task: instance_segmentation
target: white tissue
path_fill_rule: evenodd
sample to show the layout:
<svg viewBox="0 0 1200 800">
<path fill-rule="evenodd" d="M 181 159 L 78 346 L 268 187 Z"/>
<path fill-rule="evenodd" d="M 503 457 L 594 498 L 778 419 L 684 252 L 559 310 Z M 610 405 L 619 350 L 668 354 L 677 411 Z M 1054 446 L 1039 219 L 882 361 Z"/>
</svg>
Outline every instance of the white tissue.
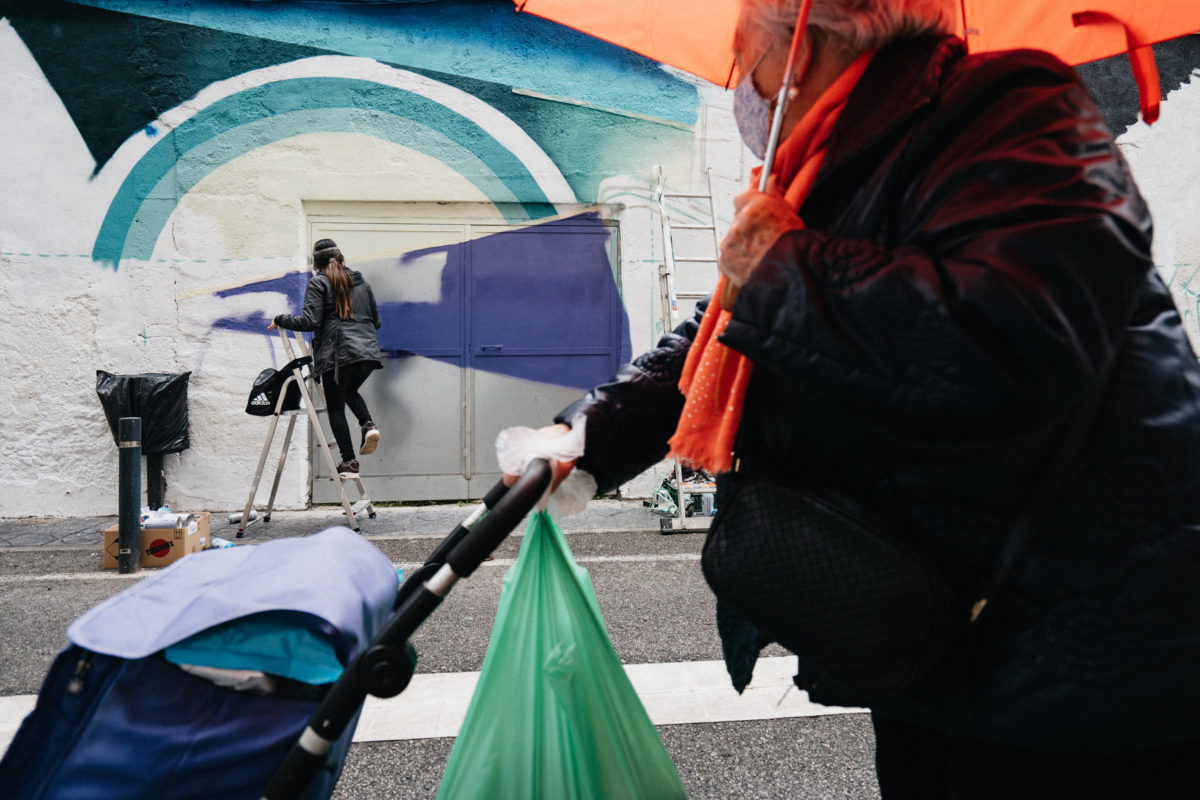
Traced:
<svg viewBox="0 0 1200 800">
<path fill-rule="evenodd" d="M 561 436 L 550 436 L 530 427 L 513 427 L 502 430 L 496 439 L 496 453 L 502 471 L 507 474 L 521 474 L 532 460 L 540 458 L 552 461 L 571 461 L 584 455 L 586 418 L 582 413 L 571 420 L 571 431 Z M 548 493 L 537 503 L 536 510 L 548 510 L 552 516 L 560 518 L 582 512 L 595 493 L 597 485 L 593 476 L 582 470 L 574 469 L 552 494 Z"/>
<path fill-rule="evenodd" d="M 594 476 L 584 470 L 576 468 L 571 472 L 548 498 L 547 509 L 552 517 L 559 519 L 580 513 L 585 510 L 588 502 L 595 496 L 598 486 Z"/>
</svg>

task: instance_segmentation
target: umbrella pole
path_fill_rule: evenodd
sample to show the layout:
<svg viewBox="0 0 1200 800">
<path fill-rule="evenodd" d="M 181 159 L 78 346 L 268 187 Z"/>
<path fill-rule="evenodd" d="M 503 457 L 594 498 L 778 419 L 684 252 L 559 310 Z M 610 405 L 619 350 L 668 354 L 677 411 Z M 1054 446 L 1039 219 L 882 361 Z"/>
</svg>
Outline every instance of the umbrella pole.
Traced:
<svg viewBox="0 0 1200 800">
<path fill-rule="evenodd" d="M 773 170 L 774 160 L 784 117 L 787 108 L 788 94 L 792 86 L 792 82 L 801 44 L 803 40 L 812 0 L 802 0 L 798 10 L 796 24 L 789 50 L 785 72 L 777 99 L 758 188 L 759 192 L 765 192 L 768 182 Z"/>
</svg>

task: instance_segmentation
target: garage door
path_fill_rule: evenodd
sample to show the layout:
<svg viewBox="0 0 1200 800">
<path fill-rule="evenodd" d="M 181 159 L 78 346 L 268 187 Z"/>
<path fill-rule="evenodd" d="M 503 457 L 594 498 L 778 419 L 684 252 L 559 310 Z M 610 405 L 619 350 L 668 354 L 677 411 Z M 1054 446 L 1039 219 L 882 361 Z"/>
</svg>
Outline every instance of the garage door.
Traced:
<svg viewBox="0 0 1200 800">
<path fill-rule="evenodd" d="M 613 269 L 616 260 L 616 224 L 593 210 L 524 226 L 473 217 L 471 207 L 420 205 L 388 217 L 310 216 L 310 241 L 328 237 L 338 242 L 351 268 L 362 271 L 375 290 L 383 325 L 379 335 L 385 366 L 367 381 L 362 392 L 383 437 L 378 453 L 359 459 L 369 493 L 376 500 L 435 500 L 479 498 L 500 477 L 493 446 L 497 432 L 512 425 L 540 426 L 587 388 L 609 377 L 630 355 L 628 327 Z M 336 502 L 336 490 L 314 445 L 312 452 L 313 502 Z"/>
</svg>

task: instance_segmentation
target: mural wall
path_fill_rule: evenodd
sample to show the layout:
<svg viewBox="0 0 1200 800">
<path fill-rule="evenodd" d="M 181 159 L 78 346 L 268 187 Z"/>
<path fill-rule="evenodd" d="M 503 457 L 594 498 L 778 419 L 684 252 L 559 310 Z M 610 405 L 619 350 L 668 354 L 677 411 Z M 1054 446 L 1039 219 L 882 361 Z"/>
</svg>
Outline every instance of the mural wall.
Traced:
<svg viewBox="0 0 1200 800">
<path fill-rule="evenodd" d="M 7 278 L 0 297 L 9 379 L 0 390 L 7 414 L 0 470 L 13 481 L 0 514 L 112 512 L 116 456 L 94 392 L 95 369 L 123 373 L 191 371 L 191 450 L 166 459 L 167 501 L 177 508 L 240 507 L 267 430 L 263 421 L 241 413 L 254 376 L 283 357 L 265 325 L 276 312 L 298 309 L 308 275 L 307 258 L 318 225 L 336 229 L 352 266 L 367 271 L 379 294 L 388 367 L 370 383 L 388 448 L 364 472 L 410 477 L 408 486 L 372 487 L 376 497 L 464 496 L 469 484 L 494 480 L 494 460 L 480 441 L 507 424 L 538 424 L 586 386 L 605 378 L 632 353 L 631 323 L 621 298 L 623 240 L 651 238 L 651 218 L 626 219 L 629 208 L 648 205 L 655 166 L 690 182 L 700 101 L 697 88 L 651 62 L 493 1 L 415 4 L 174 2 L 0 2 L 0 96 L 24 121 L 3 136 L 0 255 Z M 308 454 L 297 444 L 279 494 L 284 507 L 309 499 Z M 534 230 L 547 227 L 567 247 L 550 250 Z M 579 312 L 572 327 L 546 310 L 560 307 Z M 463 474 L 454 487 L 425 474 Z M 434 381 L 452 395 L 415 392 Z M 545 321 L 530 327 L 528 311 L 537 309 Z M 452 425 L 437 414 L 454 407 Z"/>
<path fill-rule="evenodd" d="M 240 509 L 266 432 L 265 421 L 242 413 L 252 380 L 264 366 L 281 366 L 283 357 L 266 324 L 275 313 L 298 309 L 308 275 L 307 255 L 314 239 L 332 234 L 380 294 L 388 365 L 367 384 L 387 443 L 363 473 L 380 476 L 371 492 L 396 499 L 475 495 L 495 477 L 489 437 L 508 424 L 541 424 L 581 388 L 601 379 L 660 334 L 657 272 L 663 249 L 653 202 L 661 175 L 673 191 L 703 191 L 711 179 L 722 229 L 753 162 L 739 143 L 727 93 L 552 23 L 515 12 L 508 0 L 461 0 L 415 3 L 194 0 L 0 0 L 0 101 L 8 119 L 0 134 L 0 338 L 0 476 L 0 516 L 116 513 L 117 455 L 95 394 L 95 373 L 191 372 L 191 449 L 166 458 L 168 504 L 185 509 Z M 1132 83 L 1120 59 L 1083 73 L 1109 115 L 1157 217 L 1159 262 L 1196 330 L 1200 264 L 1200 128 L 1191 123 L 1200 112 L 1200 36 L 1164 50 L 1163 119 L 1151 129 L 1122 116 Z M 298 441 L 281 484 L 278 505 L 298 508 L 310 500 L 309 451 Z M 658 479 L 653 472 L 629 490 L 643 493 Z"/>
</svg>

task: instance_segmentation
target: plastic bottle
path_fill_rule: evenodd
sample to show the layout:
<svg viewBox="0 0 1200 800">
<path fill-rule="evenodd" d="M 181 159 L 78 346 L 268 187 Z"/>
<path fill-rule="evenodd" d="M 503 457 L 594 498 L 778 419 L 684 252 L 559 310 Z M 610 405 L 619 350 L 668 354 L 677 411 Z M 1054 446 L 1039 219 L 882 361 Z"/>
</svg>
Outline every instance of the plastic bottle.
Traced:
<svg viewBox="0 0 1200 800">
<path fill-rule="evenodd" d="M 210 549 L 223 549 L 237 546 L 235 542 L 216 536 L 212 536 L 210 540 Z"/>
</svg>

